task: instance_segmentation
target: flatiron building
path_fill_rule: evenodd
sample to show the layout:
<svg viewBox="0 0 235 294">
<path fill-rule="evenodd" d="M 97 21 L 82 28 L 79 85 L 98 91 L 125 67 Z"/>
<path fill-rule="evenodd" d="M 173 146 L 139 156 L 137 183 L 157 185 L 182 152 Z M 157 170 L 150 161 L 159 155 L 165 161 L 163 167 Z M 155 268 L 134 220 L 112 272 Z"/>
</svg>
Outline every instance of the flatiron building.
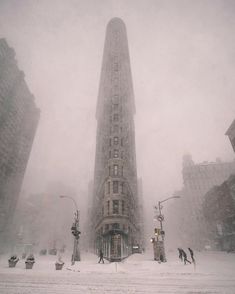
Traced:
<svg viewBox="0 0 235 294">
<path fill-rule="evenodd" d="M 108 260 L 115 261 L 121 260 L 134 252 L 140 252 L 142 245 L 142 218 L 138 194 L 138 188 L 136 162 L 135 137 L 134 117 L 135 111 L 135 107 L 127 37 L 126 28 L 124 22 L 118 18 L 114 18 L 107 25 L 99 90 L 96 114 L 97 124 L 95 168 L 94 179 L 92 209 L 92 219 L 91 223 L 93 237 L 92 242 L 97 252 L 101 249 Z"/>
</svg>

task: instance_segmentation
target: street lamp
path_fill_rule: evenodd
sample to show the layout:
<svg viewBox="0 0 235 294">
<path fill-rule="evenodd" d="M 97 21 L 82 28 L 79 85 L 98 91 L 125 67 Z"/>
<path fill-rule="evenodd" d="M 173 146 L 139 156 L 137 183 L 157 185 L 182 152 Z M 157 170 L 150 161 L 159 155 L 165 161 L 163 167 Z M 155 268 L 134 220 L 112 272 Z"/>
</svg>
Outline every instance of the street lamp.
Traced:
<svg viewBox="0 0 235 294">
<path fill-rule="evenodd" d="M 180 196 L 176 195 L 167 198 L 161 201 L 158 201 L 158 208 L 156 205 L 155 208 L 157 210 L 159 210 L 159 214 L 157 215 L 157 219 L 160 223 L 160 234 L 162 241 L 162 249 L 161 251 L 159 247 L 158 250 L 163 252 L 160 253 L 162 253 L 163 261 L 166 262 L 165 248 L 164 243 L 165 232 L 163 231 L 163 227 L 164 215 L 162 215 L 161 210 L 163 207 L 161 205 L 162 203 L 167 201 L 171 199 L 178 198 L 182 197 Z M 158 237 L 159 233 L 157 229 L 157 240 L 158 242 Z M 156 249 L 157 251 L 157 247 L 153 247 Z"/>
<path fill-rule="evenodd" d="M 74 242 L 72 258 L 71 259 L 72 265 L 74 265 L 75 261 L 80 261 L 79 241 L 80 233 L 81 233 L 79 230 L 79 212 L 76 201 L 75 201 L 73 197 L 62 195 L 58 196 L 61 198 L 67 198 L 73 201 L 74 205 L 76 209 L 76 211 L 74 215 L 74 222 L 72 225 L 71 229 L 72 233 L 74 236 Z"/>
</svg>

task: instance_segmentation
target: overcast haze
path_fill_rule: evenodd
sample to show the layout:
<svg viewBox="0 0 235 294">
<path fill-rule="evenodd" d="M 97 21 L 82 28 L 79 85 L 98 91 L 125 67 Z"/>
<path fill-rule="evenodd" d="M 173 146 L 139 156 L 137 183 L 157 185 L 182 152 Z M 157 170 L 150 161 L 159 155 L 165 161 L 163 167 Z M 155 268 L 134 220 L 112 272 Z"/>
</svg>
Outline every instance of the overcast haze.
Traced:
<svg viewBox="0 0 235 294">
<path fill-rule="evenodd" d="M 48 183 L 54 181 L 62 181 L 67 185 L 76 188 L 79 199 L 86 196 L 88 182 L 93 179 L 96 130 L 95 111 L 97 100 L 106 25 L 111 18 L 116 16 L 122 18 L 127 28 L 136 107 L 135 120 L 138 176 L 142 177 L 145 203 L 147 208 L 151 208 L 153 203 L 170 195 L 182 186 L 182 157 L 184 153 L 191 153 L 195 162 L 212 161 L 219 157 L 224 161 L 231 161 L 234 157 L 228 138 L 224 134 L 235 117 L 235 103 L 234 99 L 235 87 L 235 1 L 206 1 L 156 1 L 118 1 L 32 0 L 0 0 L 0 37 L 4 37 L 15 50 L 19 66 L 24 72 L 27 83 L 35 98 L 37 106 L 41 109 L 41 116 L 24 182 L 24 190 L 26 194 L 42 192 Z"/>
</svg>

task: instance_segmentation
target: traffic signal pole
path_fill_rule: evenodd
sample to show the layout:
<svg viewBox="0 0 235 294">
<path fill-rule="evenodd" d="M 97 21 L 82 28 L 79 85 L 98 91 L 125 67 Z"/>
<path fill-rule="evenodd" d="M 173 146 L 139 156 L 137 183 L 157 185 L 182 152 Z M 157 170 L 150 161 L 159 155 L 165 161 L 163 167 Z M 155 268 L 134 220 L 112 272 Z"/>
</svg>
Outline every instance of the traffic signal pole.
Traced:
<svg viewBox="0 0 235 294">
<path fill-rule="evenodd" d="M 156 241 L 154 237 L 152 242 L 154 246 L 154 255 L 156 256 L 160 256 L 160 260 L 164 262 L 166 262 L 165 246 L 164 242 L 165 232 L 163 231 L 163 227 L 164 215 L 162 215 L 162 210 L 161 212 L 162 206 L 160 205 L 164 202 L 174 198 L 180 198 L 180 196 L 173 195 L 175 196 L 169 197 L 161 201 L 158 201 L 158 206 L 159 207 L 155 206 L 156 212 L 158 209 L 159 213 L 157 216 L 157 220 L 158 220 L 160 224 L 160 235 L 159 233 L 158 231 L 159 229 L 155 229 L 157 230 L 157 234 L 154 234 L 157 236 L 157 240 Z M 160 236 L 161 236 L 160 241 L 159 238 Z"/>
</svg>

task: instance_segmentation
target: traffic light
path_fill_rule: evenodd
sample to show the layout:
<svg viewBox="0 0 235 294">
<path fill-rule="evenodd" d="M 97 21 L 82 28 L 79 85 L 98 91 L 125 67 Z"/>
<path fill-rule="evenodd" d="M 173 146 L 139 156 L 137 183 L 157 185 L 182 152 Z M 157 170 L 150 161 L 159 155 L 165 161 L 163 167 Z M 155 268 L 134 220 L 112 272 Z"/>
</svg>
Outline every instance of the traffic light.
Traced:
<svg viewBox="0 0 235 294">
<path fill-rule="evenodd" d="M 154 229 L 154 233 L 156 236 L 160 236 L 161 234 L 161 229 L 157 228 Z"/>
<path fill-rule="evenodd" d="M 79 239 L 81 232 L 78 230 L 76 230 L 75 235 L 76 239 Z"/>
<path fill-rule="evenodd" d="M 73 224 L 71 228 L 71 231 L 74 236 L 77 229 L 75 224 Z"/>
<path fill-rule="evenodd" d="M 73 224 L 71 228 L 71 231 L 74 237 L 75 235 L 76 239 L 79 239 L 81 233 L 77 228 L 75 224 Z"/>
</svg>

